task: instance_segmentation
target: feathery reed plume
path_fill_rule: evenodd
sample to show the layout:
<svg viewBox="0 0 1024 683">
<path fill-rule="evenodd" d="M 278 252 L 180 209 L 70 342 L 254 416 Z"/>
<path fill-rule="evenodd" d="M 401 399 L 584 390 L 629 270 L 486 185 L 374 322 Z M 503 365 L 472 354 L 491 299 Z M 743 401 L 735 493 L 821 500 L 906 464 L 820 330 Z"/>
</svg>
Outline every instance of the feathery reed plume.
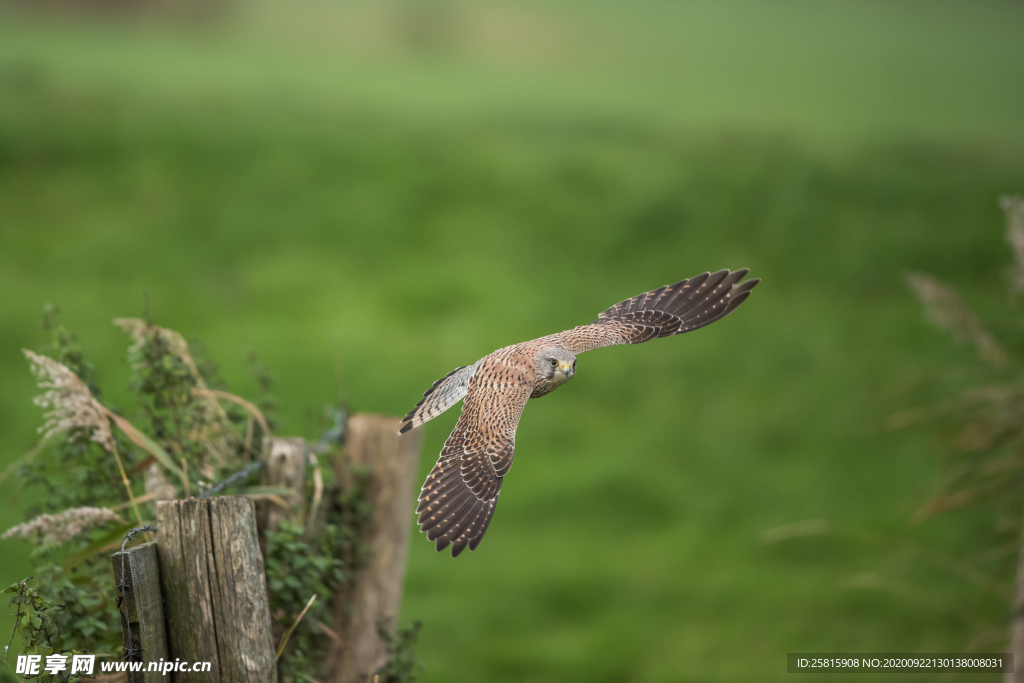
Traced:
<svg viewBox="0 0 1024 683">
<path fill-rule="evenodd" d="M 1007 360 L 1005 352 L 953 289 L 927 274 L 918 272 L 911 272 L 906 275 L 907 284 L 921 302 L 930 321 L 938 327 L 949 332 L 957 339 L 973 344 L 977 349 L 981 359 L 995 366 L 1003 366 Z"/>
<path fill-rule="evenodd" d="M 116 442 L 111 432 L 109 420 L 114 415 L 94 397 L 83 381 L 68 367 L 49 357 L 23 349 L 37 380 L 37 385 L 46 391 L 32 400 L 37 405 L 51 410 L 43 415 L 47 419 L 39 429 L 47 438 L 57 433 L 78 428 L 86 431 L 92 441 L 99 443 L 104 449 L 113 454 L 123 482 L 137 519 L 141 522 L 141 516 L 135 503 L 131 487 L 116 447 Z"/>
<path fill-rule="evenodd" d="M 88 388 L 73 371 L 55 360 L 28 350 L 23 350 L 37 379 L 38 386 L 46 391 L 32 400 L 35 404 L 50 411 L 44 414 L 46 422 L 37 430 L 48 438 L 57 433 L 78 428 L 88 433 L 91 440 L 100 444 L 105 450 L 113 452 L 115 443 L 111 432 L 106 408 L 95 399 Z"/>
<path fill-rule="evenodd" d="M 4 532 L 0 538 L 20 537 L 38 543 L 50 545 L 59 545 L 95 526 L 109 522 L 115 522 L 127 527 L 127 522 L 114 512 L 106 508 L 90 507 L 69 508 L 58 514 L 42 514 L 30 521 L 15 526 Z"/>
<path fill-rule="evenodd" d="M 1011 290 L 1016 294 L 1024 293 L 1024 199 L 1017 196 L 1004 195 L 1000 200 L 1000 205 L 1006 215 L 1007 224 L 1006 231 L 1006 240 L 1013 250 L 1015 263 L 1011 270 L 1010 281 Z"/>
</svg>

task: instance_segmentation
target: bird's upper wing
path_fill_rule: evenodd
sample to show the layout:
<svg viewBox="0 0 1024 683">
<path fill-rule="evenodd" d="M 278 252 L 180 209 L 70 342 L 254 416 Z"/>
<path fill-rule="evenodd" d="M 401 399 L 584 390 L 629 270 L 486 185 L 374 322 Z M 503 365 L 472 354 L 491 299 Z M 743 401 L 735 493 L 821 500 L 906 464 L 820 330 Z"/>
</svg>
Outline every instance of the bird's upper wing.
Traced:
<svg viewBox="0 0 1024 683">
<path fill-rule="evenodd" d="M 531 390 L 526 383 L 506 380 L 495 367 L 499 364 L 485 359 L 470 382 L 460 418 L 446 442 L 439 458 L 423 485 L 417 509 L 419 526 L 439 551 L 451 544 L 453 557 L 458 556 L 468 544 L 469 550 L 475 550 L 482 538 L 493 515 L 504 475 L 509 471 L 513 459 L 516 427 Z"/>
<path fill-rule="evenodd" d="M 760 280 L 754 279 L 740 282 L 749 270 L 741 269 L 736 271 L 723 270 L 713 273 L 705 273 L 628 299 L 605 310 L 594 322 L 543 338 L 576 354 L 611 345 L 641 343 L 657 337 L 664 337 L 691 331 L 720 319 L 735 310 L 747 297 Z"/>
</svg>

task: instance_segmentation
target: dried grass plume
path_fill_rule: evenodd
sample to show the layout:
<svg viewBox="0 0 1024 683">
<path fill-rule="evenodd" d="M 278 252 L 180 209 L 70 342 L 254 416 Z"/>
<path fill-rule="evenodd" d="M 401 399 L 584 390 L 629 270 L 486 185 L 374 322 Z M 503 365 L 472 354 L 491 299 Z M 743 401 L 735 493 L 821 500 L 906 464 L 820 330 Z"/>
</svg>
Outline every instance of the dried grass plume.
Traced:
<svg viewBox="0 0 1024 683">
<path fill-rule="evenodd" d="M 39 543 L 58 545 L 71 539 L 90 528 L 108 522 L 114 522 L 127 526 L 127 522 L 114 512 L 106 508 L 90 507 L 69 508 L 58 514 L 42 514 L 31 520 L 8 529 L 0 538 L 18 537 Z"/>
<path fill-rule="evenodd" d="M 996 366 L 1004 365 L 1007 358 L 1005 352 L 953 289 L 931 276 L 921 272 L 911 272 L 906 275 L 906 282 L 922 304 L 930 321 L 938 327 L 949 332 L 958 339 L 972 344 L 976 347 L 980 358 Z"/>
<path fill-rule="evenodd" d="M 109 452 L 114 452 L 115 445 L 106 410 L 93 396 L 88 388 L 74 372 L 54 359 L 27 350 L 23 350 L 37 379 L 38 386 L 46 391 L 32 400 L 35 404 L 49 410 L 44 416 L 46 420 L 38 431 L 48 437 L 63 431 L 81 429 L 89 433 L 90 439 L 98 443 Z"/>
<path fill-rule="evenodd" d="M 1010 279 L 1011 290 L 1016 294 L 1024 293 L 1024 201 L 1021 197 L 1007 195 L 1000 198 L 1000 205 L 1006 215 L 1007 226 L 1006 231 L 1006 239 L 1014 254 L 1014 265 L 1011 270 Z"/>
</svg>

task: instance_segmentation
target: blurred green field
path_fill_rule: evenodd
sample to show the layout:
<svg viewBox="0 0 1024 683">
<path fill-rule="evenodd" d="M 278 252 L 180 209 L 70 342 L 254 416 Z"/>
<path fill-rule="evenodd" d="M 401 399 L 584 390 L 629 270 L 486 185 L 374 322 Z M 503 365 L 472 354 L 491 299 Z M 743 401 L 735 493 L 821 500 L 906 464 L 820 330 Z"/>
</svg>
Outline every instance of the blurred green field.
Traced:
<svg viewBox="0 0 1024 683">
<path fill-rule="evenodd" d="M 984 548 L 994 529 L 985 509 L 911 526 L 910 516 L 940 485 L 941 445 L 926 432 L 889 432 L 884 420 L 916 400 L 908 387 L 972 354 L 929 329 L 901 281 L 904 269 L 925 269 L 954 284 L 983 315 L 1004 311 L 1001 193 L 1024 193 L 1024 7 L 1011 2 L 576 3 L 315 3 L 254 5 L 224 26 L 188 27 L 27 14 L 22 7 L 0 6 L 0 428 L 0 466 L 31 446 L 40 417 L 21 351 L 47 342 L 37 325 L 44 303 L 56 303 L 98 368 L 108 398 L 130 410 L 124 336 L 109 321 L 149 310 L 157 322 L 204 343 L 235 391 L 252 394 L 242 348 L 253 347 L 276 373 L 287 433 L 314 436 L 323 405 L 344 396 L 358 410 L 403 415 L 436 378 L 501 346 L 581 324 L 624 297 L 709 269 L 747 267 L 765 281 L 736 315 L 692 335 L 584 355 L 573 383 L 527 408 L 518 433 L 516 462 L 484 544 L 455 560 L 414 536 L 402 620 L 422 619 L 423 681 L 739 681 L 784 679 L 787 651 L 961 651 L 1007 613 L 1006 605 L 951 573 L 940 557 Z M 765 546 L 760 534 L 780 524 L 827 519 L 837 533 Z M 0 585 L 30 574 L 25 545 L 0 540 Z M 457 417 L 454 411 L 425 426 L 424 475 Z M 33 494 L 7 486 L 0 528 L 17 523 Z M 996 318 L 995 328 L 1024 348 L 1021 325 Z"/>
</svg>

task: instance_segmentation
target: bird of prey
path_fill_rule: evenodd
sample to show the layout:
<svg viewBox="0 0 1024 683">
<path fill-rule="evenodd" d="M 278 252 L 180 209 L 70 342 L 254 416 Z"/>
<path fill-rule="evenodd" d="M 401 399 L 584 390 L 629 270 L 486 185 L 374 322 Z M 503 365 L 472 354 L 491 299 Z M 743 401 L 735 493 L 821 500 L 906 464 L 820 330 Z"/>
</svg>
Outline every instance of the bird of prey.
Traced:
<svg viewBox="0 0 1024 683">
<path fill-rule="evenodd" d="M 492 518 L 503 481 L 513 462 L 516 427 L 527 400 L 548 394 L 572 378 L 576 371 L 576 355 L 607 346 L 638 343 L 695 330 L 722 318 L 737 308 L 748 296 L 760 279 L 743 280 L 749 269 L 725 270 L 696 276 L 635 296 L 605 310 L 595 321 L 572 329 L 499 349 L 470 365 L 457 368 L 435 383 L 403 421 L 402 434 L 434 418 L 464 398 L 461 416 L 422 488 L 417 509 L 419 526 L 440 552 L 450 545 L 453 558 L 467 548 L 476 550 Z"/>
</svg>

